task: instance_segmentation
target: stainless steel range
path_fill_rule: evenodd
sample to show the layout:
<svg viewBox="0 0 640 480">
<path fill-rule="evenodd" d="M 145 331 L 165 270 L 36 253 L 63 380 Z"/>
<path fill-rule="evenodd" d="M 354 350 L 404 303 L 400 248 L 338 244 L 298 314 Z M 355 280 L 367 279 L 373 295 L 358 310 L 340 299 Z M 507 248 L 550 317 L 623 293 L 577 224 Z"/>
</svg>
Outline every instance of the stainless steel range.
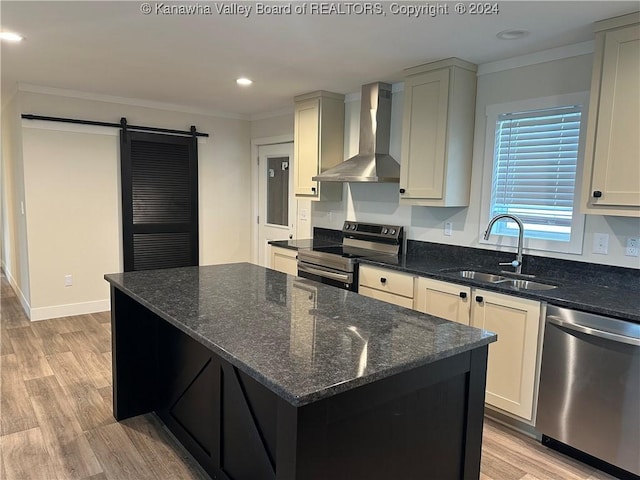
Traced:
<svg viewBox="0 0 640 480">
<path fill-rule="evenodd" d="M 342 244 L 298 250 L 298 276 L 314 280 L 348 290 L 357 291 L 358 281 L 358 259 L 365 257 L 374 257 L 387 256 L 396 257 L 403 253 L 404 245 L 404 228 L 400 226 L 376 224 L 346 221 L 342 229 Z"/>
</svg>

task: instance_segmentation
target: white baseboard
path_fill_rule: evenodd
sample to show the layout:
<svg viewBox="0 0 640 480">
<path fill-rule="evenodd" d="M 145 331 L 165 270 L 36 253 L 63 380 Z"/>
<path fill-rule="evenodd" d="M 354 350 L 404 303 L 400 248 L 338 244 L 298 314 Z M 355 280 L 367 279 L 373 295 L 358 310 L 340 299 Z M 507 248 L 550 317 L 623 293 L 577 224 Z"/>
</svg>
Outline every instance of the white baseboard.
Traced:
<svg viewBox="0 0 640 480">
<path fill-rule="evenodd" d="M 101 300 L 71 304 L 59 305 L 46 307 L 32 308 L 30 314 L 30 319 L 33 321 L 37 321 L 55 318 L 78 315 L 82 315 L 91 313 L 102 312 L 110 310 L 110 302 L 109 298 L 104 300 Z"/>
<path fill-rule="evenodd" d="M 22 307 L 26 314 L 28 318 L 30 318 L 31 312 L 31 308 L 24 294 L 11 274 L 3 264 L 3 270 L 9 282 L 20 302 Z"/>
</svg>

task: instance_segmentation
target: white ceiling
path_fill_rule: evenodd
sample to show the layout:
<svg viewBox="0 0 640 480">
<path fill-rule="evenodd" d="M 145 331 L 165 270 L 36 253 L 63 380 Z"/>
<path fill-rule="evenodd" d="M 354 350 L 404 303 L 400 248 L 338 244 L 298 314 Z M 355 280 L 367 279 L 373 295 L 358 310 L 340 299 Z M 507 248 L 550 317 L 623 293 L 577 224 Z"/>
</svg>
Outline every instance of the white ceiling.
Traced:
<svg viewBox="0 0 640 480">
<path fill-rule="evenodd" d="M 479 64 L 485 63 L 593 39 L 592 22 L 636 11 L 640 8 L 639 1 L 524 1 L 498 2 L 500 14 L 487 16 L 457 15 L 449 2 L 449 16 L 410 18 L 390 13 L 391 2 L 382 2 L 385 15 L 256 15 L 254 2 L 213 2 L 201 0 L 199 6 L 211 6 L 213 15 L 178 16 L 140 13 L 142 1 L 68 1 L 2 1 L 0 7 L 2 29 L 16 31 L 27 37 L 21 44 L 3 44 L 1 54 L 3 96 L 14 90 L 17 82 L 182 105 L 211 111 L 253 116 L 291 108 L 292 96 L 321 89 L 342 93 L 357 92 L 362 84 L 374 81 L 401 81 L 403 68 L 454 56 Z M 236 4 L 253 5 L 250 17 L 216 14 L 216 5 L 232 6 Z M 496 39 L 496 32 L 511 28 L 526 29 L 532 32 L 523 39 L 507 41 Z M 253 78 L 254 84 L 248 88 L 237 87 L 234 79 L 243 75 Z M 423 5 L 427 2 L 399 2 Z"/>
</svg>

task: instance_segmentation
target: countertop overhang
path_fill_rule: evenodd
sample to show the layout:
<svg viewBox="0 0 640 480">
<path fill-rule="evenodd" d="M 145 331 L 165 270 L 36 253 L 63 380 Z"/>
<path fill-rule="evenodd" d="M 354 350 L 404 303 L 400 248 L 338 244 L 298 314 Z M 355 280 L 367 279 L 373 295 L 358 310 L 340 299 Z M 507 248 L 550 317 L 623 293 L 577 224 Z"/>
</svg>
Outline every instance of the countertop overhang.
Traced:
<svg viewBox="0 0 640 480">
<path fill-rule="evenodd" d="M 495 334 L 382 302 L 347 291 L 305 280 L 247 263 L 130 272 L 104 275 L 109 283 L 267 387 L 294 406 L 301 406 L 329 396 L 486 345 L 496 340 Z"/>
</svg>

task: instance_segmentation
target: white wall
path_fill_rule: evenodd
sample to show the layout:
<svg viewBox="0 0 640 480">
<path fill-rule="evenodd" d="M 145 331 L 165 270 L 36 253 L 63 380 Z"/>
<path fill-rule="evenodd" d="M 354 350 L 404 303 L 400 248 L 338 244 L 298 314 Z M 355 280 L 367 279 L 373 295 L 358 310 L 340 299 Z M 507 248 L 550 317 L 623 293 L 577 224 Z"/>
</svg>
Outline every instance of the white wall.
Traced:
<svg viewBox="0 0 640 480">
<path fill-rule="evenodd" d="M 101 311 L 109 309 L 109 287 L 102 277 L 106 273 L 122 271 L 121 228 L 118 150 L 119 146 L 118 130 L 109 128 L 69 131 L 58 130 L 60 123 L 23 121 L 23 154 L 27 208 L 28 248 L 31 268 L 29 272 L 33 288 L 30 305 L 32 320 L 70 315 L 80 311 Z M 64 275 L 72 275 L 73 286 L 69 287 L 64 284 Z"/>
<path fill-rule="evenodd" d="M 82 127 L 71 129 L 52 122 L 46 122 L 50 131 L 30 125 L 23 129 L 24 171 L 26 222 L 29 234 L 28 245 L 18 244 L 8 256 L 29 256 L 31 268 L 26 272 L 31 288 L 29 311 L 34 319 L 103 310 L 108 300 L 108 289 L 102 275 L 122 269 L 119 178 L 119 142 L 116 128 L 107 134 Z M 158 107 L 128 105 L 118 100 L 110 101 L 70 96 L 66 93 L 23 91 L 19 95 L 20 113 L 114 122 L 125 116 L 130 124 L 187 130 L 192 124 L 211 137 L 199 140 L 199 217 L 200 265 L 250 260 L 250 169 L 250 124 L 248 120 L 216 117 Z M 70 274 L 75 278 L 73 287 L 64 287 L 64 276 Z"/>
<path fill-rule="evenodd" d="M 2 110 L 2 204 L 2 266 L 8 278 L 24 308 L 28 307 L 30 300 L 29 265 L 27 246 L 27 235 L 26 218 L 22 211 L 25 198 L 22 153 L 22 133 L 20 125 L 20 114 L 19 97 L 16 93 L 4 106 Z"/>
<path fill-rule="evenodd" d="M 340 229 L 345 219 L 402 225 L 408 226 L 408 238 L 416 240 L 482 248 L 497 248 L 478 243 L 480 224 L 485 225 L 489 219 L 481 219 L 480 210 L 484 157 L 486 122 L 485 111 L 487 105 L 589 90 L 593 55 L 588 54 L 485 74 L 478 77 L 470 204 L 469 208 L 445 208 L 400 206 L 398 200 L 398 184 L 346 184 L 342 202 L 313 203 L 312 219 L 314 226 Z M 550 257 L 604 264 L 640 268 L 640 259 L 623 256 L 627 236 L 640 236 L 640 218 L 607 217 L 590 215 L 586 218 L 583 255 L 554 253 L 543 254 Z M 360 100 L 357 95 L 347 95 L 345 115 L 345 159 L 357 153 L 358 146 L 357 142 Z M 396 84 L 392 98 L 392 125 L 390 154 L 400 162 L 403 93 Z M 609 255 L 591 254 L 592 241 L 594 232 L 601 232 L 610 234 Z M 452 222 L 453 236 L 444 237 L 444 222 Z M 530 251 L 535 256 L 543 252 Z"/>
</svg>

